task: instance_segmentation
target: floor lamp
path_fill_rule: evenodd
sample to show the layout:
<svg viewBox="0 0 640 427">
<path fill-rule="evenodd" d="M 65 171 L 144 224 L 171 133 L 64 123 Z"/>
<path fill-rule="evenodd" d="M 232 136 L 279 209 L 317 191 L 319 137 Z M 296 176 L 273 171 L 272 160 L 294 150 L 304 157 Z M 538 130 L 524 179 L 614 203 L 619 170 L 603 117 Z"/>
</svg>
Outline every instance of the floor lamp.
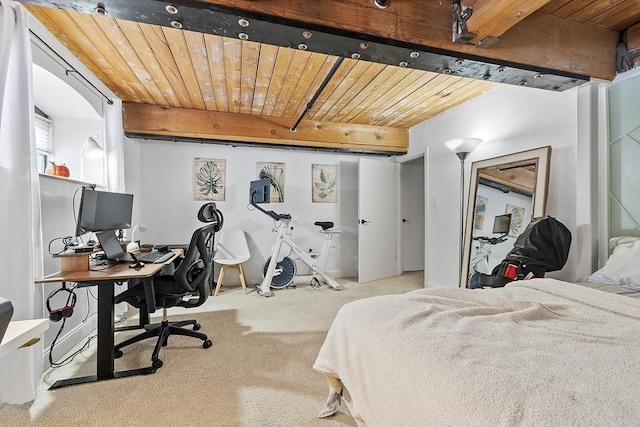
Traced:
<svg viewBox="0 0 640 427">
<path fill-rule="evenodd" d="M 460 166 L 461 170 L 460 177 L 460 218 L 459 257 L 459 285 L 462 286 L 462 271 L 463 249 L 464 227 L 464 162 L 468 155 L 482 143 L 482 140 L 477 138 L 455 138 L 445 142 L 445 144 L 460 160 Z"/>
</svg>

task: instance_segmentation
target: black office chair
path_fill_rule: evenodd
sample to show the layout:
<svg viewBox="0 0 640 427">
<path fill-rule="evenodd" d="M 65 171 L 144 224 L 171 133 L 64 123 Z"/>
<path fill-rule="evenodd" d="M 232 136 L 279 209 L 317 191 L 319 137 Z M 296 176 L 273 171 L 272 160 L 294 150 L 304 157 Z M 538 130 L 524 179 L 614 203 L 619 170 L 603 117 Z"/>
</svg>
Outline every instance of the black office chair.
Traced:
<svg viewBox="0 0 640 427">
<path fill-rule="evenodd" d="M 167 321 L 167 308 L 178 306 L 187 308 L 201 306 L 208 298 L 210 289 L 209 279 L 212 274 L 212 257 L 207 244 L 222 226 L 222 215 L 216 210 L 218 214 L 213 216 L 210 223 L 196 230 L 193 234 L 188 248 L 184 257 L 172 275 L 160 275 L 153 279 L 156 308 L 163 308 L 163 321 L 158 324 L 150 324 L 145 326 L 146 331 L 119 344 L 114 347 L 114 358 L 122 357 L 122 348 L 145 339 L 153 337 L 158 337 L 152 356 L 152 367 L 154 371 L 162 366 L 162 362 L 158 357 L 161 347 L 167 345 L 169 335 L 183 335 L 198 338 L 203 341 L 203 348 L 210 348 L 213 344 L 204 333 L 195 332 L 202 326 L 194 320 L 171 322 Z M 147 310 L 147 303 L 143 284 L 140 283 L 116 296 L 116 303 L 126 302 L 141 310 Z M 193 330 L 184 329 L 188 325 L 193 325 Z M 212 205 L 215 210 L 215 203 L 205 205 Z M 188 296 L 192 298 L 185 299 Z"/>
</svg>

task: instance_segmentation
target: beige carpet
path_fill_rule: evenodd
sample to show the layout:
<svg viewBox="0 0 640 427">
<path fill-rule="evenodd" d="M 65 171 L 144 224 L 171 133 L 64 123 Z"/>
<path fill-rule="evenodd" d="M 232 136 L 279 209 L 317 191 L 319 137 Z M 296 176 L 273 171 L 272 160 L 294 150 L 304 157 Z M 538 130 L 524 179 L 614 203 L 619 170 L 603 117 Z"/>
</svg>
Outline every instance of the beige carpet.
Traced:
<svg viewBox="0 0 640 427">
<path fill-rule="evenodd" d="M 323 420 L 315 416 L 323 404 L 328 390 L 324 377 L 312 369 L 312 364 L 336 313 L 341 306 L 350 301 L 376 295 L 406 292 L 423 287 L 423 273 L 410 273 L 396 278 L 362 284 L 340 279 L 346 290 L 335 291 L 325 286 L 316 291 L 303 281 L 296 289 L 279 290 L 270 298 L 260 297 L 254 292 L 244 296 L 241 289 L 224 287 L 220 296 L 210 298 L 198 309 L 174 309 L 169 312 L 172 319 L 197 318 L 213 343 L 211 348 L 203 349 L 199 340 L 186 337 L 170 337 L 169 344 L 159 354 L 165 365 L 154 374 L 73 386 L 52 391 L 46 390 L 56 379 L 95 374 L 95 343 L 68 366 L 49 371 L 45 374 L 36 401 L 22 405 L 6 405 L 0 409 L 0 424 L 4 426 L 37 425 L 44 426 L 108 425 L 113 426 L 318 426 L 322 427 L 355 426 L 353 419 L 345 412 Z M 125 355 L 116 361 L 116 370 L 132 369 L 149 365 L 151 352 L 156 341 L 148 340 L 125 348 Z M 121 332 L 115 337 L 118 342 L 136 332 Z"/>
</svg>

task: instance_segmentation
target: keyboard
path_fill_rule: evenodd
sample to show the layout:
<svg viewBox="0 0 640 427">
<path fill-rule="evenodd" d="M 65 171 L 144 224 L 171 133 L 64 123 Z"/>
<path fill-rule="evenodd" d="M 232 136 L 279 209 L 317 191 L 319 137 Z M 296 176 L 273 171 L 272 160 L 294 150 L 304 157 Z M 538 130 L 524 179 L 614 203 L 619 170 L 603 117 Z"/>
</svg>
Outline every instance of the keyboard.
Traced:
<svg viewBox="0 0 640 427">
<path fill-rule="evenodd" d="M 172 251 L 166 252 L 152 251 L 144 255 L 137 255 L 136 258 L 140 261 L 146 263 L 163 263 L 170 259 L 174 254 Z"/>
</svg>

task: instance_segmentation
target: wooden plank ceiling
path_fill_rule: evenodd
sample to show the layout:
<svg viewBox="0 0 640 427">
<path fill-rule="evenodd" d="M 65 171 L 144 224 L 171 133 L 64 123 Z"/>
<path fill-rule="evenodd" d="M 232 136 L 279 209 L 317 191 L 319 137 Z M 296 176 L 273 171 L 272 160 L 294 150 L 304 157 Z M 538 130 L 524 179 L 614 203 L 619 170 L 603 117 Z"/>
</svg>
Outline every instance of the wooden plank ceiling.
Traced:
<svg viewBox="0 0 640 427">
<path fill-rule="evenodd" d="M 25 4 L 29 11 L 63 43 L 108 87 L 125 103 L 125 131 L 131 134 L 209 140 L 240 141 L 359 151 L 398 153 L 406 152 L 408 145 L 408 128 L 469 100 L 495 87 L 496 81 L 468 78 L 453 72 L 448 74 L 348 58 L 343 61 L 295 132 L 290 130 L 325 79 L 339 56 L 319 52 L 194 31 L 43 6 Z M 622 31 L 640 20 L 638 1 L 553 0 L 536 2 L 539 13 L 612 32 Z M 268 9 L 275 6 L 256 2 L 220 1 L 227 6 Z M 509 28 L 490 30 L 509 33 Z"/>
</svg>

